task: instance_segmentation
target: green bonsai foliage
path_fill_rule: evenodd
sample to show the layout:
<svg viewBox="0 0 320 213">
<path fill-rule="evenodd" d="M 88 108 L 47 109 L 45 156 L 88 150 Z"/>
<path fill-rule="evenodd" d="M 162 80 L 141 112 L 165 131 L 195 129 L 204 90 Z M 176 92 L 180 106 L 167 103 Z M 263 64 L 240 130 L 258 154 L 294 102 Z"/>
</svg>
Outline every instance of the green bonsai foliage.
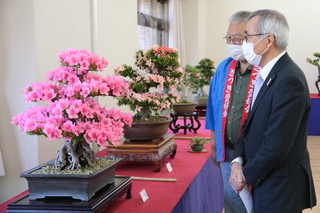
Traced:
<svg viewBox="0 0 320 213">
<path fill-rule="evenodd" d="M 183 79 L 183 83 L 192 91 L 190 92 L 197 94 L 197 96 L 201 97 L 202 96 L 208 96 L 200 91 L 200 89 L 204 87 L 202 86 L 209 85 L 210 85 L 211 78 L 214 74 L 215 70 L 214 63 L 215 62 L 208 58 L 203 58 L 205 59 L 200 60 L 196 66 L 194 67 L 190 65 L 186 65 L 185 70 L 185 78 Z"/>
<path fill-rule="evenodd" d="M 311 60 L 313 59 L 307 58 L 306 60 L 307 62 L 316 66 L 320 66 L 319 64 L 320 58 L 320 53 L 314 53 L 313 56 L 314 56 L 318 59 Z"/>
<path fill-rule="evenodd" d="M 210 141 L 209 139 L 199 138 L 198 137 L 194 137 L 194 139 L 193 137 L 189 144 L 189 146 L 200 146 L 206 144 Z"/>
<path fill-rule="evenodd" d="M 154 116 L 152 115 L 159 116 L 163 111 L 171 108 L 173 103 L 179 101 L 180 97 L 177 92 L 181 91 L 180 84 L 184 75 L 183 70 L 180 66 L 178 54 L 177 50 L 164 46 L 155 45 L 151 47 L 146 51 L 140 50 L 136 51 L 135 59 L 136 57 L 135 66 L 121 65 L 115 69 L 115 73 L 117 76 L 121 76 L 126 79 L 131 91 L 122 96 L 118 97 L 118 106 L 127 105 L 131 108 L 129 109 L 134 112 L 134 123 L 138 120 L 147 120 Z M 167 90 L 167 93 L 162 93 L 163 90 Z"/>
</svg>

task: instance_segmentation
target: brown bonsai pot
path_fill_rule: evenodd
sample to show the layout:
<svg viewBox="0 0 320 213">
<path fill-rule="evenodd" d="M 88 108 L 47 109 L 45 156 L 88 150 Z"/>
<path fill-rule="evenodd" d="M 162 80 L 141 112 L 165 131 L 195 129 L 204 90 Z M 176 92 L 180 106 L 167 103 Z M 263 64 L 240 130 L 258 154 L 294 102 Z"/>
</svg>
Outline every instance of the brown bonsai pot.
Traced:
<svg viewBox="0 0 320 213">
<path fill-rule="evenodd" d="M 168 117 L 164 117 L 167 118 L 165 121 L 155 122 L 135 123 L 133 122 L 131 127 L 124 128 L 124 136 L 126 139 L 133 140 L 152 140 L 161 138 L 167 133 L 169 126 L 169 125 L 172 120 L 172 118 Z M 160 116 L 163 117 L 165 116 Z"/>
<path fill-rule="evenodd" d="M 173 109 L 175 113 L 180 114 L 189 114 L 193 112 L 194 112 L 195 109 L 197 104 L 196 102 L 191 102 L 187 103 L 179 103 L 173 104 Z"/>
</svg>

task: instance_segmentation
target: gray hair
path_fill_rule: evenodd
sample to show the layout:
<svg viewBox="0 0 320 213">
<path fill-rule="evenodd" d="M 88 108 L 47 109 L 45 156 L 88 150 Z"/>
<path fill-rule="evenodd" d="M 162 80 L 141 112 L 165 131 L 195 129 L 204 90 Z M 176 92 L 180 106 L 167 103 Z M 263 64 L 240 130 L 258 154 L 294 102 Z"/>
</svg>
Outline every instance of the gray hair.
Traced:
<svg viewBox="0 0 320 213">
<path fill-rule="evenodd" d="M 251 12 L 247 11 L 239 11 L 235 13 L 228 19 L 229 24 L 237 24 L 243 22 L 247 22 L 247 18 L 251 15 Z"/>
<path fill-rule="evenodd" d="M 285 16 L 281 13 L 277 11 L 265 9 L 266 10 L 259 10 L 252 13 L 248 18 L 248 20 L 249 20 L 256 16 L 259 16 L 259 19 L 257 25 L 255 29 L 257 34 L 258 33 L 269 33 L 274 35 L 275 37 L 275 47 L 280 50 L 282 51 L 286 50 L 289 43 L 290 36 L 290 32 L 288 23 Z"/>
</svg>

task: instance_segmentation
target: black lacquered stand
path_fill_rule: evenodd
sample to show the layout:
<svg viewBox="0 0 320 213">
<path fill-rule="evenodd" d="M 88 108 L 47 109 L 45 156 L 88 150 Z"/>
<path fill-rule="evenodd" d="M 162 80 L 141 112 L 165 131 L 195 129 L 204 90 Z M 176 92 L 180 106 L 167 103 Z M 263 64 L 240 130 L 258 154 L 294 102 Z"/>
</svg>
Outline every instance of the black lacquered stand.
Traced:
<svg viewBox="0 0 320 213">
<path fill-rule="evenodd" d="M 201 124 L 198 118 L 198 112 L 186 113 L 179 113 L 173 112 L 175 113 L 170 113 L 170 117 L 172 117 L 173 118 L 169 126 L 169 128 L 174 132 L 172 133 L 176 133 L 181 129 L 185 130 L 184 131 L 185 136 L 187 132 L 188 129 L 190 131 L 188 132 L 194 131 L 195 134 L 197 131 L 201 126 Z M 183 125 L 177 124 L 176 123 L 179 117 L 183 117 Z M 190 123 L 187 123 L 187 117 L 190 121 Z M 196 123 L 198 125 L 195 125 L 195 121 Z"/>
<path fill-rule="evenodd" d="M 318 96 L 320 96 L 320 91 L 319 87 L 320 79 L 320 70 L 319 73 L 318 79 L 319 80 L 315 81 L 315 85 L 318 91 Z"/>
<path fill-rule="evenodd" d="M 65 213 L 78 212 L 107 212 L 108 206 L 117 199 L 126 194 L 126 198 L 129 199 L 132 197 L 131 192 L 131 177 L 125 176 L 116 176 L 114 184 L 110 184 L 106 186 L 100 190 L 88 201 L 83 201 L 71 198 L 72 197 L 47 197 L 43 199 L 35 200 L 29 200 L 29 195 L 26 195 L 9 204 L 8 203 L 7 212 L 8 213 L 40 212 L 49 212 L 56 213 L 61 212 Z"/>
</svg>

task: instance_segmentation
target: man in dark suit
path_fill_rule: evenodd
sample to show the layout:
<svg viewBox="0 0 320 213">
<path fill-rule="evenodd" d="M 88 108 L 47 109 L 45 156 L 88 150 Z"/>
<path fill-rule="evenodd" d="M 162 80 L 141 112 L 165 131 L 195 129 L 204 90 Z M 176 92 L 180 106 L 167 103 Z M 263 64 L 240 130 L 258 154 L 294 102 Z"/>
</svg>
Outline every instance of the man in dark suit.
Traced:
<svg viewBox="0 0 320 213">
<path fill-rule="evenodd" d="M 248 62 L 261 68 L 254 87 L 253 99 L 250 113 L 242 129 L 242 133 L 236 145 L 232 164 L 232 169 L 229 181 L 233 188 L 238 194 L 247 183 L 252 191 L 254 213 L 301 213 L 303 209 L 310 208 L 316 205 L 316 198 L 310 163 L 309 154 L 307 148 L 307 128 L 310 105 L 308 85 L 302 70 L 295 64 L 286 51 L 289 40 L 289 28 L 286 18 L 279 12 L 272 10 L 260 10 L 252 13 L 247 22 L 243 47 L 244 55 Z"/>
</svg>

